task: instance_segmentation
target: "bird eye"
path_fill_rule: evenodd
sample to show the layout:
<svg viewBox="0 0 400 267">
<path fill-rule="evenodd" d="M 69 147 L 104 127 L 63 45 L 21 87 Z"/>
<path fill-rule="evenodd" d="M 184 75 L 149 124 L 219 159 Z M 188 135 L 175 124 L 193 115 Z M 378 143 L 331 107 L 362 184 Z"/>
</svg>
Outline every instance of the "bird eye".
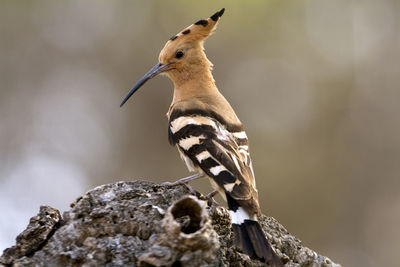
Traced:
<svg viewBox="0 0 400 267">
<path fill-rule="evenodd" d="M 185 54 L 181 51 L 180 51 L 176 52 L 175 58 L 176 57 L 178 59 L 182 58 L 184 55 Z"/>
</svg>

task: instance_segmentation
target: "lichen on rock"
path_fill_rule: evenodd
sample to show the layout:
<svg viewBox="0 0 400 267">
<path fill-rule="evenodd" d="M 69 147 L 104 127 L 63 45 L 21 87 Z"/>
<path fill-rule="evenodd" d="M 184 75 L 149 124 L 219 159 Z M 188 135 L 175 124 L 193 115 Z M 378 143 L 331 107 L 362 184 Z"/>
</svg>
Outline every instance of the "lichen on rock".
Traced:
<svg viewBox="0 0 400 267">
<path fill-rule="evenodd" d="M 50 207 L 41 207 L 38 215 L 32 218 L 26 230 L 17 237 L 15 246 L 5 250 L 0 258 L 0 266 L 161 266 L 268 266 L 261 262 L 237 251 L 233 245 L 229 213 L 226 209 L 220 206 L 210 206 L 194 197 L 185 186 L 165 187 L 146 181 L 133 181 L 131 182 L 119 182 L 96 187 L 77 199 L 61 217 L 58 211 Z M 259 219 L 267 238 L 286 266 L 339 266 L 327 258 L 303 246 L 297 238 L 289 234 L 284 227 L 272 218 L 262 215 Z"/>
<path fill-rule="evenodd" d="M 190 265 L 195 266 L 215 266 L 210 264 L 216 263 L 216 254 L 219 247 L 218 235 L 213 228 L 206 209 L 206 202 L 199 199 L 193 196 L 184 196 L 183 198 L 173 203 L 168 209 L 162 222 L 162 226 L 163 230 L 154 241 L 148 251 L 139 257 L 139 266 L 146 266 L 146 264 L 150 264 L 154 266 L 177 266 L 175 264 L 186 266 Z"/>
<path fill-rule="evenodd" d="M 11 264 L 15 258 L 19 258 L 30 255 L 41 248 L 51 236 L 54 232 L 61 224 L 61 216 L 59 211 L 53 208 L 46 206 L 41 206 L 38 215 L 31 218 L 28 226 L 22 233 L 17 236 L 16 241 L 17 241 L 16 245 L 10 248 L 5 249 L 3 254 L 0 259 L 0 264 Z"/>
</svg>

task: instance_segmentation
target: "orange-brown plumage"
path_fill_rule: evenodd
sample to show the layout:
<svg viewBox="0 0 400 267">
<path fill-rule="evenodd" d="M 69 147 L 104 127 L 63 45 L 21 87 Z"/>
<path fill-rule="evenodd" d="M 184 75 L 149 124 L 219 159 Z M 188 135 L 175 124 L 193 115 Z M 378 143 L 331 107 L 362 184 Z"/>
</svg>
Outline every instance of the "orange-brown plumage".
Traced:
<svg viewBox="0 0 400 267">
<path fill-rule="evenodd" d="M 203 43 L 206 38 L 211 35 L 224 11 L 224 8 L 205 20 L 200 20 L 181 31 L 167 41 L 159 56 L 159 63 L 150 70 L 131 90 L 122 102 L 121 107 L 128 98 L 148 80 L 160 73 L 166 74 L 174 83 L 174 93 L 172 102 L 167 114 L 169 121 L 169 141 L 176 146 L 189 169 L 208 176 L 213 185 L 227 201 L 232 221 L 232 226 L 235 233 L 237 246 L 244 252 L 251 256 L 265 260 L 273 266 L 282 266 L 280 261 L 266 239 L 257 220 L 257 215 L 261 215 L 258 199 L 258 195 L 249 150 L 247 137 L 240 121 L 229 103 L 216 87 L 211 71 L 213 66 L 204 53 Z"/>
<path fill-rule="evenodd" d="M 206 20 L 202 20 L 207 22 L 206 26 L 193 24 L 178 33 L 173 40 L 167 41 L 159 56 L 159 61 L 164 65 L 170 64 L 170 69 L 165 72 L 174 83 L 174 96 L 172 105 L 176 102 L 195 96 L 207 95 L 217 90 L 211 72 L 212 68 L 212 64 L 207 58 L 204 52 L 203 43 L 205 39 L 212 33 L 215 28 L 218 21 L 215 21 L 210 18 Z M 175 58 L 178 52 L 184 53 L 183 58 Z M 188 32 L 187 34 L 183 34 L 183 32 Z"/>
</svg>

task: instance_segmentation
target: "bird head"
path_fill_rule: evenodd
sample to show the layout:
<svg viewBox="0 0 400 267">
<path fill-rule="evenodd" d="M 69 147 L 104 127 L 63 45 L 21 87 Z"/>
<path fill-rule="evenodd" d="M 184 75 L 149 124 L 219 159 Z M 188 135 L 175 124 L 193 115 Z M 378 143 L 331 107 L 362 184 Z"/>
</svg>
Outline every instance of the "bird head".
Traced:
<svg viewBox="0 0 400 267">
<path fill-rule="evenodd" d="M 191 78 L 199 72 L 210 71 L 212 64 L 207 58 L 204 52 L 203 43 L 206 38 L 211 35 L 217 24 L 225 9 L 223 8 L 207 19 L 200 20 L 187 27 L 169 39 L 160 53 L 159 58 L 159 62 L 144 75 L 128 93 L 121 103 L 121 107 L 145 82 L 161 73 L 165 73 L 176 83 L 181 83 Z"/>
</svg>

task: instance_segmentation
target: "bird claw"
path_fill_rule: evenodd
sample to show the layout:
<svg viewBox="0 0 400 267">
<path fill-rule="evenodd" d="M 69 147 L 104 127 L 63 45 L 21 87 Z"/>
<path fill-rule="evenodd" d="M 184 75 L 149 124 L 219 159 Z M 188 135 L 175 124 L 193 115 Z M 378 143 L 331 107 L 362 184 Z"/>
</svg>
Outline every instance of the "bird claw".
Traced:
<svg viewBox="0 0 400 267">
<path fill-rule="evenodd" d="M 210 206 L 216 206 L 216 207 L 220 206 L 218 202 L 217 202 L 212 198 L 211 198 L 207 200 L 207 204 Z"/>
<path fill-rule="evenodd" d="M 183 185 L 189 190 L 191 194 L 197 197 L 202 200 L 207 201 L 208 205 L 211 206 L 219 206 L 219 204 L 212 198 L 219 192 L 216 190 L 214 191 L 205 196 L 200 193 L 192 188 L 188 183 L 193 180 L 200 178 L 204 176 L 205 175 L 201 173 L 180 179 L 174 182 L 164 182 L 159 185 L 162 186 L 171 187 L 176 186 Z"/>
<path fill-rule="evenodd" d="M 213 198 L 217 193 L 218 195 L 218 191 L 216 190 L 210 193 L 205 196 L 203 195 L 199 196 L 199 199 L 206 201 L 207 201 L 208 206 L 220 206 L 218 202 L 216 202 Z"/>
</svg>

